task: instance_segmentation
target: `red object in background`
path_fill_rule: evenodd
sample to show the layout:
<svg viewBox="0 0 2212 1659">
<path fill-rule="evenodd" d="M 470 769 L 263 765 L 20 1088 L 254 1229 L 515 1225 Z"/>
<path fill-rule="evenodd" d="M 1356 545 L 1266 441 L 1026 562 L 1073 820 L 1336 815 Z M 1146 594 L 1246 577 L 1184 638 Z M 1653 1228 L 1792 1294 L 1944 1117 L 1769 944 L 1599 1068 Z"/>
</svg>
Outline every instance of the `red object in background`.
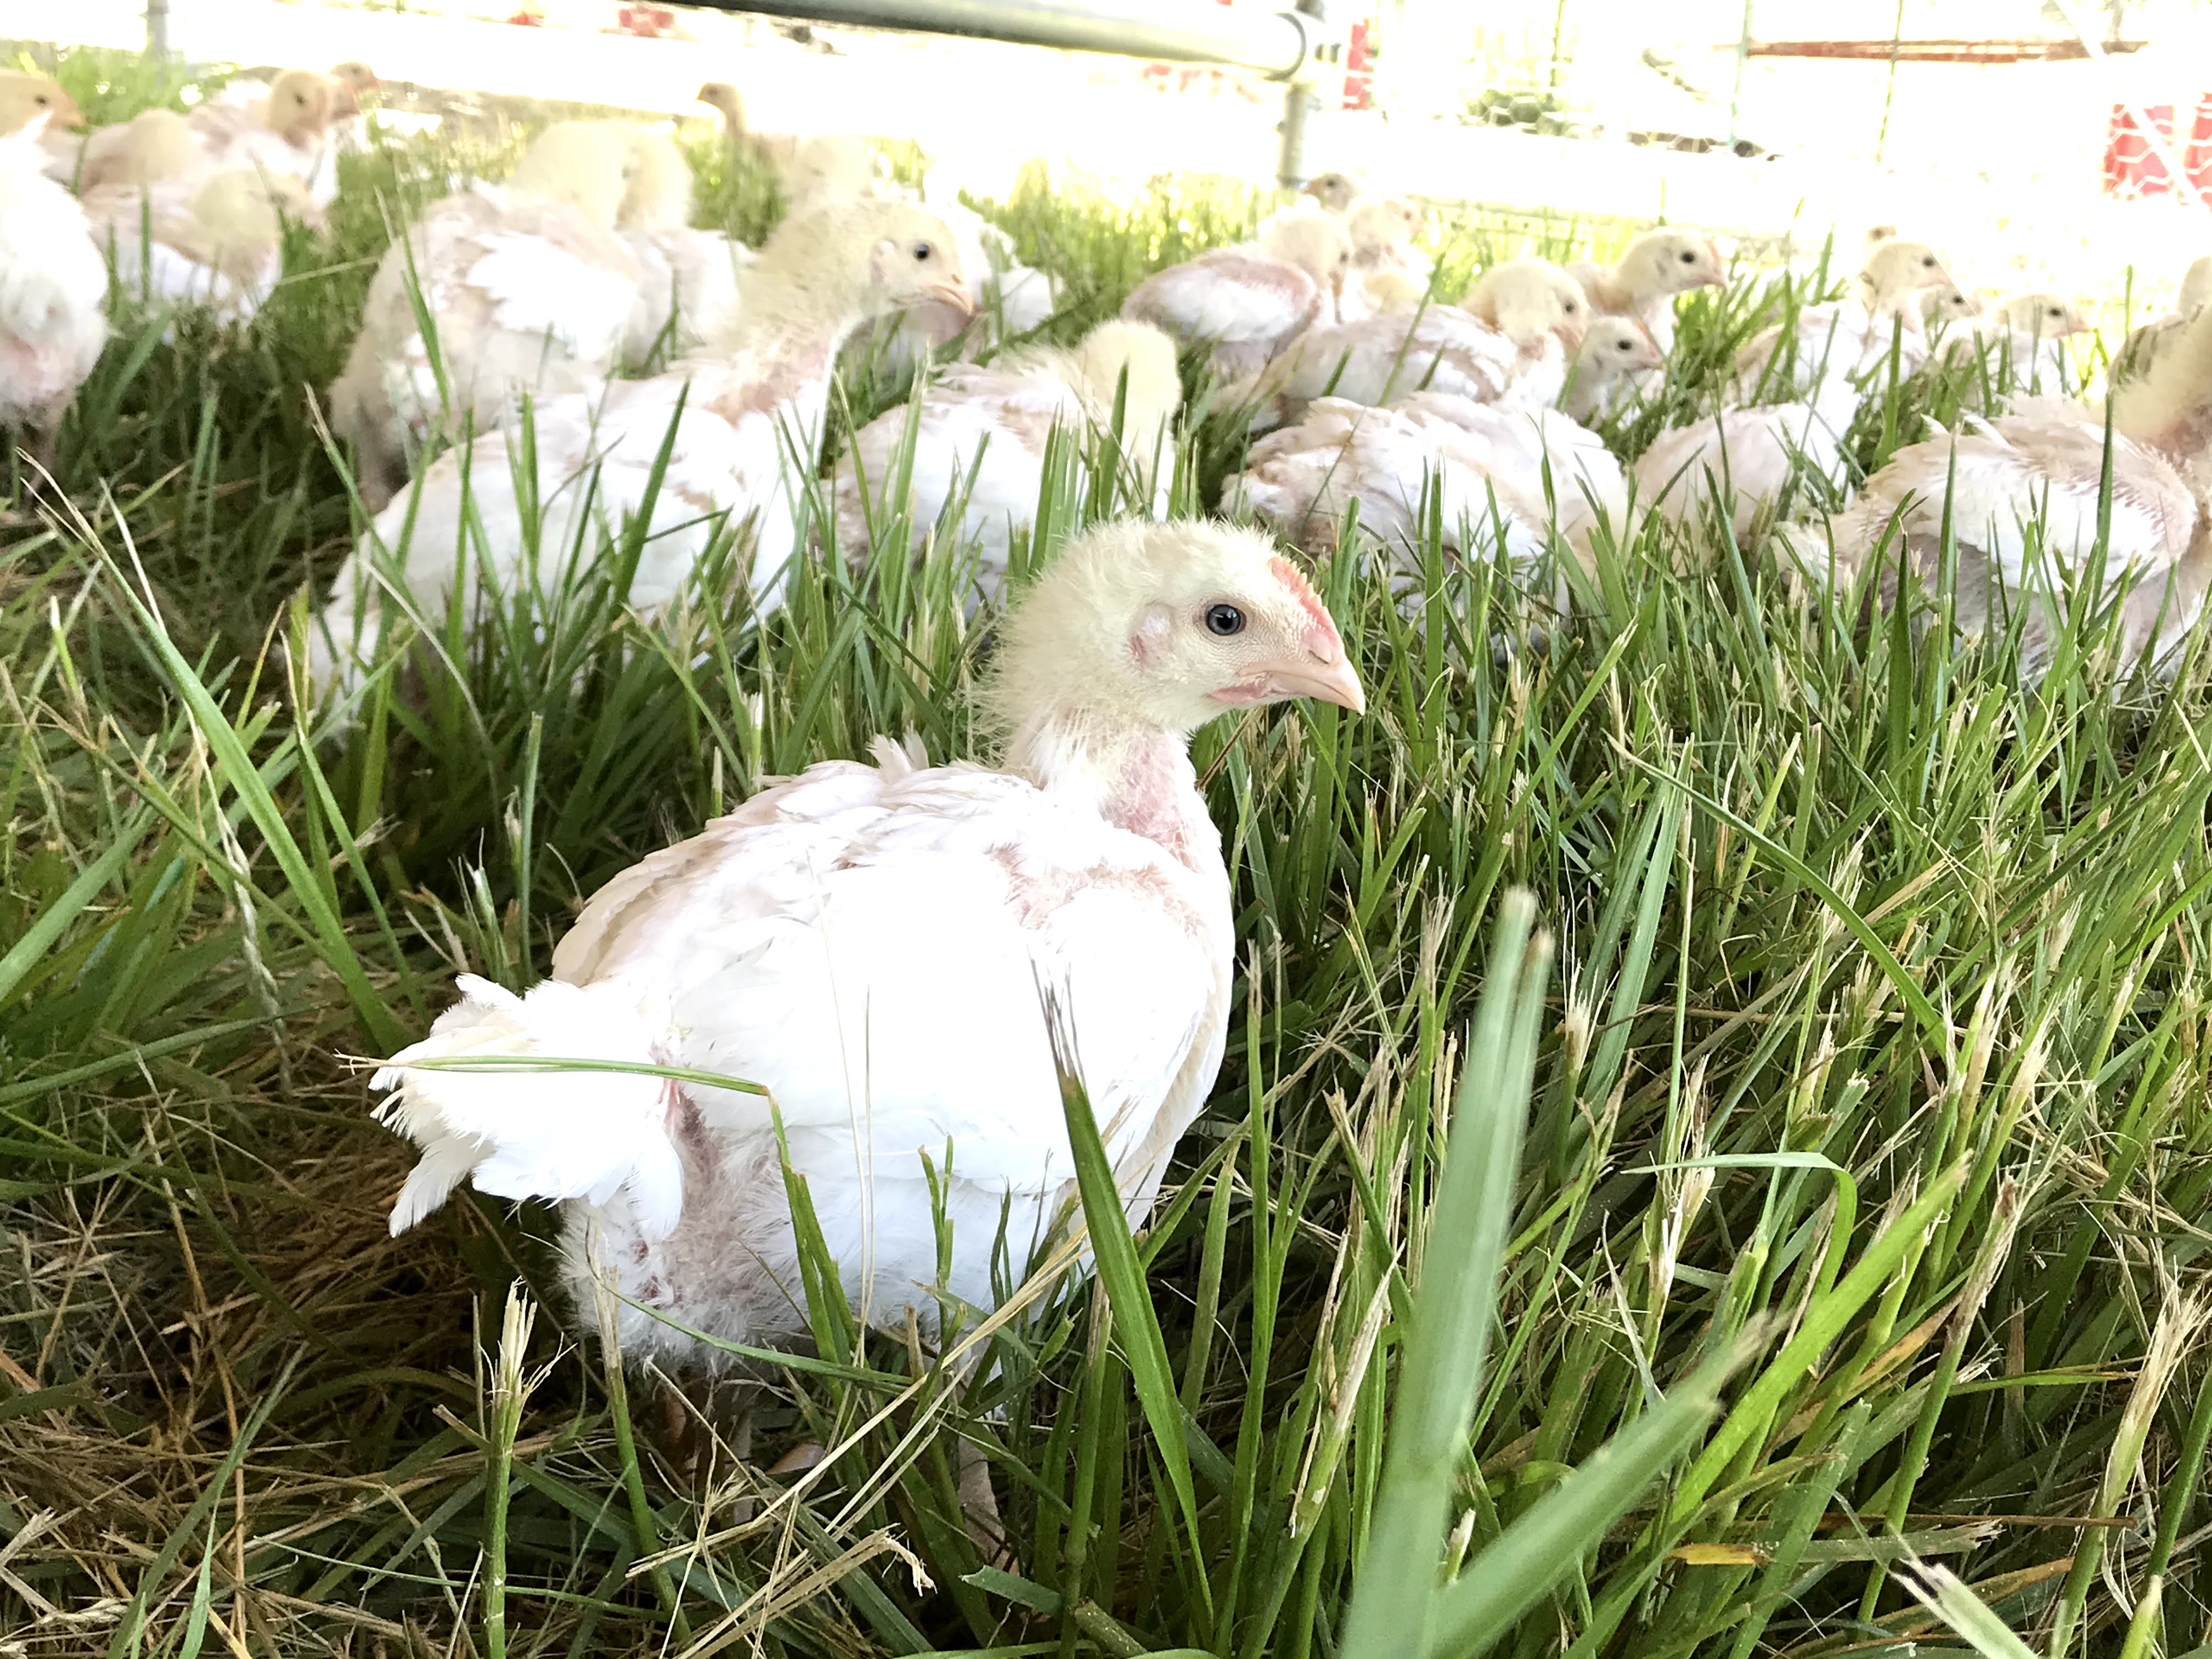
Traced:
<svg viewBox="0 0 2212 1659">
<path fill-rule="evenodd" d="M 674 20 L 672 12 L 658 7 L 625 6 L 619 10 L 619 30 L 648 39 L 657 39 L 673 27 Z"/>
<path fill-rule="evenodd" d="M 2201 94 L 2194 113 L 2189 141 L 2181 158 L 2189 182 L 2202 196 L 2212 191 L 2212 94 Z"/>
<path fill-rule="evenodd" d="M 2104 192 L 2128 198 L 2171 192 L 2174 182 L 2129 107 L 2124 105 L 2113 106 L 2103 170 Z M 2160 138 L 2172 142 L 2174 108 L 2171 105 L 2149 106 L 2143 110 Z"/>
<path fill-rule="evenodd" d="M 1348 110 L 1364 110 L 1371 106 L 1370 68 L 1371 59 L 1367 47 L 1371 22 L 1364 19 L 1352 25 L 1346 55 L 1342 108 Z"/>
</svg>

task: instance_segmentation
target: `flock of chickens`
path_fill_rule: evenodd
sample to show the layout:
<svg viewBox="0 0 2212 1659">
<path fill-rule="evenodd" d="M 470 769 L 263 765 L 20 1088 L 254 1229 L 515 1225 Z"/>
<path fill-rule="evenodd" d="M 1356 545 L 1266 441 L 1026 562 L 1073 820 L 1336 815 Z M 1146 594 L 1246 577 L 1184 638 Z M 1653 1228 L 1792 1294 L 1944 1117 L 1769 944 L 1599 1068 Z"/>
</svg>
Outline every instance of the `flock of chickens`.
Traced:
<svg viewBox="0 0 2212 1659">
<path fill-rule="evenodd" d="M 782 169 L 791 213 L 757 252 L 690 225 L 692 178 L 667 137 L 612 123 L 550 127 L 503 185 L 475 185 L 430 206 L 390 246 L 329 410 L 375 517 L 315 610 L 305 672 L 318 694 L 339 696 L 390 666 L 383 636 L 401 614 L 431 635 L 573 577 L 631 525 L 629 605 L 646 617 L 678 603 L 710 550 L 741 539 L 756 614 L 772 611 L 811 527 L 865 562 L 887 516 L 941 528 L 921 556 L 971 557 L 978 601 L 993 597 L 1036 503 L 1053 433 L 1087 434 L 1140 501 L 1165 505 L 1184 401 L 1179 354 L 1210 358 L 1212 409 L 1248 410 L 1256 434 L 1222 505 L 1310 550 L 1333 544 L 1354 504 L 1365 548 L 1392 559 L 1437 507 L 1450 548 L 1535 574 L 1630 542 L 1652 514 L 1702 539 L 1759 537 L 1819 581 L 1856 575 L 1885 546 L 1928 575 L 1955 539 L 1960 624 L 1990 624 L 2081 564 L 2107 519 L 2106 575 L 2128 577 L 2122 633 L 2131 657 L 2166 661 L 2203 608 L 2212 475 L 2212 261 L 2192 271 L 2185 312 L 2142 331 L 2118 358 L 2106 410 L 2069 399 L 2066 339 L 2086 325 L 2064 299 L 2031 293 L 1981 312 L 1924 243 L 1880 234 L 1841 300 L 1796 306 L 1740 354 L 1725 408 L 1660 436 L 1626 468 L 1587 422 L 1626 410 L 1668 373 L 1678 297 L 1727 276 L 1705 237 L 1656 229 L 1609 267 L 1500 263 L 1455 301 L 1436 293 L 1413 206 L 1329 174 L 1237 246 L 1157 272 L 1072 347 L 1024 344 L 1059 298 L 976 214 L 891 190 L 856 141 L 759 139 L 730 88 L 708 87 L 732 143 L 758 148 Z M 1007 743 L 1000 765 L 945 764 L 883 739 L 872 764 L 825 761 L 617 878 L 592 899 L 527 996 L 465 977 L 462 1000 L 377 1077 L 386 1120 L 422 1150 L 392 1216 L 396 1231 L 436 1209 L 456 1185 L 565 1204 L 570 1275 L 583 1307 L 603 1302 L 629 1351 L 712 1368 L 708 1337 L 759 1343 L 808 1328 L 782 1158 L 802 1176 L 854 1305 L 886 1326 L 996 1302 L 995 1251 L 1018 1266 L 1071 1200 L 1075 1157 L 1056 1073 L 1079 1072 L 1131 1217 L 1141 1218 L 1221 1062 L 1236 957 L 1229 875 L 1186 750 L 1191 732 L 1222 713 L 1299 697 L 1362 710 L 1363 689 L 1330 614 L 1271 534 L 1154 513 L 1079 535 L 999 622 L 990 694 Z M 276 228 L 325 208 L 367 72 L 350 66 L 76 138 L 59 88 L 24 76 L 0 84 L 0 422 L 46 441 L 101 347 L 110 279 L 244 317 L 276 280 Z M 1898 452 L 1844 506 L 1844 435 L 1873 388 L 1967 356 L 1983 368 L 1987 407 Z M 867 328 L 925 377 L 915 400 L 860 429 L 827 471 L 828 523 L 799 510 L 792 476 L 813 474 L 841 348 Z M 612 1071 L 453 1069 L 456 1060 L 552 1056 L 616 1065 Z"/>
</svg>

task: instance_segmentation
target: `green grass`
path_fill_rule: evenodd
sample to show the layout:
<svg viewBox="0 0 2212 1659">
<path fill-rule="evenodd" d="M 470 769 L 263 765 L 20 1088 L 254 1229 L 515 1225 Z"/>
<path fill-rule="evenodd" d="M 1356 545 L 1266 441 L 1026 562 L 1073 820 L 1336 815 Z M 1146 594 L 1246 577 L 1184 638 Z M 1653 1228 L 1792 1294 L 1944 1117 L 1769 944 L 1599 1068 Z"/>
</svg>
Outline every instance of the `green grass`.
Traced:
<svg viewBox="0 0 2212 1659">
<path fill-rule="evenodd" d="M 810 567 L 765 629 L 706 597 L 659 628 L 622 617 L 603 577 L 560 598 L 572 627 L 509 628 L 409 696 L 378 678 L 341 742 L 297 709 L 282 666 L 291 596 L 342 558 L 356 525 L 306 397 L 335 373 L 386 224 L 435 192 L 446 159 L 420 145 L 354 163 L 331 237 L 296 239 L 285 287 L 245 331 L 126 323 L 62 436 L 61 496 L 0 480 L 0 1638 L 26 1655 L 1024 1654 L 1804 1656 L 1952 1650 L 2185 1654 L 2209 1641 L 2203 1467 L 2212 1400 L 2200 1317 L 2211 1157 L 2211 710 L 2197 664 L 2168 689 L 2116 677 L 2085 613 L 2031 688 L 2005 639 L 1946 653 L 1846 605 L 1807 610 L 1755 553 L 1679 560 L 1658 533 L 1615 554 L 1566 623 L 1486 565 L 1451 569 L 1431 537 L 1425 632 L 1403 621 L 1381 572 L 1340 557 L 1318 577 L 1370 687 L 1371 711 L 1256 716 L 1202 734 L 1196 753 L 1235 876 L 1243 962 L 1227 1063 L 1151 1227 L 1130 1239 L 1109 1200 L 1089 1211 L 1106 1291 L 1040 1278 L 990 1321 L 954 1309 L 943 1358 L 817 1309 L 817 1354 L 773 1365 L 749 1459 L 712 1443 L 688 1472 L 651 1378 L 601 1364 L 592 1327 L 553 1293 L 547 1215 L 463 1195 L 402 1241 L 384 1228 L 410 1150 L 373 1123 L 356 1061 L 419 1036 L 462 968 L 520 987 L 601 883 L 779 774 L 912 728 L 939 755 L 964 754 L 991 617 L 965 618 L 951 561 Z M 994 212 L 1067 287 L 1070 336 L 1157 264 L 1246 229 L 1258 201 L 1165 189 L 1133 204 L 1033 183 Z M 1712 398 L 1730 343 L 1762 325 L 1743 283 L 1686 308 L 1681 381 L 1613 434 L 1626 453 Z M 1124 504 L 1109 472 L 1067 455 L 1021 562 Z M 993 1465 L 1012 1555 L 987 1563 L 960 1523 L 959 1443 Z M 1892 386 L 1853 434 L 1857 461 L 1877 465 L 1942 391 Z M 757 234 L 777 210 L 769 185 L 706 167 L 704 219 Z M 1180 499 L 1196 507 L 1236 435 L 1210 415 L 1187 440 Z M 1521 227 L 1468 221 L 1438 234 L 1447 261 L 1517 251 Z M 903 395 L 861 367 L 842 406 L 860 420 Z M 1618 245 L 1624 228 L 1555 226 L 1545 252 Z M 804 1477 L 763 1473 L 801 1438 L 833 1454 Z"/>
</svg>

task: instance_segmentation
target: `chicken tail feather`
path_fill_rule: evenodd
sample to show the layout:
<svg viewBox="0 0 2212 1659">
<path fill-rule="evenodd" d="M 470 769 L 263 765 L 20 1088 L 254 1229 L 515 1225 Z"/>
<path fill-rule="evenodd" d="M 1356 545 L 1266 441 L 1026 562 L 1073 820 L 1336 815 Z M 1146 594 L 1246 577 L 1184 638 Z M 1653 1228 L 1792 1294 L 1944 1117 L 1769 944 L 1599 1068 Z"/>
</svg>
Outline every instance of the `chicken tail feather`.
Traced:
<svg viewBox="0 0 2212 1659">
<path fill-rule="evenodd" d="M 376 1116 L 421 1148 L 422 1156 L 395 1201 L 389 1224 L 395 1237 L 440 1207 L 465 1178 L 483 1193 L 512 1199 L 585 1200 L 597 1206 L 626 1196 L 641 1237 L 662 1238 L 673 1230 L 682 1208 L 684 1176 L 671 1128 L 684 1097 L 675 1079 L 627 1068 L 666 1065 L 674 1038 L 666 1013 L 618 979 L 583 986 L 545 981 L 521 997 L 477 975 L 458 981 L 463 1000 L 438 1018 L 428 1037 L 394 1055 L 372 1079 L 372 1087 L 392 1092 Z"/>
</svg>

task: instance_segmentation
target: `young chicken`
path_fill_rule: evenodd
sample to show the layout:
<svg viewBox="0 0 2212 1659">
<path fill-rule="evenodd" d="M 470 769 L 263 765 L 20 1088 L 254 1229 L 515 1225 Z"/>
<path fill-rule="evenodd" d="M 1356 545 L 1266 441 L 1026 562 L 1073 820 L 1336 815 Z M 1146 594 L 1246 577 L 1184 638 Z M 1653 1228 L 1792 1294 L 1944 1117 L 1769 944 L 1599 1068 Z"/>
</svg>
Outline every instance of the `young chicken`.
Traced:
<svg viewBox="0 0 2212 1659">
<path fill-rule="evenodd" d="M 2092 412 L 2049 399 L 2029 399 L 2008 415 L 1899 451 L 1822 535 L 1792 537 L 1792 550 L 1815 579 L 1855 581 L 1882 552 L 1881 597 L 1893 602 L 1900 560 L 1924 583 L 1937 578 L 1948 531 L 1956 552 L 1956 622 L 1968 635 L 2020 625 L 2023 672 L 2041 673 L 2075 585 L 2089 579 L 2094 558 L 2119 605 L 2116 639 L 2122 666 L 2170 670 L 2201 617 L 2212 572 L 2212 524 L 2205 508 L 2212 482 L 2212 307 L 2188 324 L 2149 373 L 2113 393 L 2110 487 L 2104 477 L 2106 430 Z M 2109 514 L 2109 538 L 2100 538 L 2100 516 Z"/>
<path fill-rule="evenodd" d="M 53 78 L 41 74 L 0 70 L 0 137 L 15 133 L 38 117 L 47 118 L 42 134 L 58 137 L 62 129 L 80 127 L 85 123 L 82 110 L 70 95 Z"/>
<path fill-rule="evenodd" d="M 985 1311 L 997 1305 L 994 1259 L 1023 1279 L 1076 1197 L 1058 1066 L 1080 1075 L 1130 1219 L 1143 1224 L 1178 1141 L 1206 1103 L 1224 1049 L 1237 952 L 1231 878 L 1187 750 L 1192 732 L 1227 712 L 1304 697 L 1361 711 L 1364 693 L 1334 621 L 1298 570 L 1262 536 L 1211 523 L 1106 524 L 1078 537 L 1018 602 L 1001 628 L 988 708 L 1006 738 L 1000 763 L 930 766 L 917 751 L 878 738 L 872 763 L 823 760 L 612 879 L 589 902 L 553 955 L 553 975 L 523 995 L 463 975 L 460 1000 L 374 1077 L 380 1120 L 422 1150 L 390 1215 L 395 1235 L 437 1209 L 456 1186 L 562 1206 L 565 1278 L 585 1327 L 605 1307 L 626 1357 L 678 1370 L 726 1370 L 727 1355 L 696 1335 L 750 1346 L 805 1340 L 810 1308 L 781 1168 L 785 1146 L 842 1275 L 837 1289 L 867 1327 L 936 1334 L 943 1294 Z M 745 1079 L 763 1094 L 633 1073 L 440 1069 L 431 1062 L 471 1055 L 614 1060 Z"/>
<path fill-rule="evenodd" d="M 241 171 L 300 179 L 317 207 L 326 209 L 337 194 L 337 146 L 332 123 L 359 112 L 358 98 L 349 83 L 315 71 L 286 70 L 271 82 L 264 96 L 240 102 L 207 101 L 185 117 L 161 108 L 144 111 L 126 124 L 99 129 L 86 138 L 79 167 L 80 189 L 89 191 L 118 185 L 142 189 L 168 179 L 210 179 L 219 173 Z"/>
<path fill-rule="evenodd" d="M 1363 185 L 1354 178 L 1346 173 L 1332 171 L 1316 175 L 1304 186 L 1301 194 L 1312 199 L 1328 212 L 1341 216 L 1346 214 L 1363 194 Z"/>
<path fill-rule="evenodd" d="M 925 202 L 951 229 L 969 284 L 969 310 L 925 305 L 887 321 L 866 343 L 878 368 L 895 376 L 911 376 L 928 357 L 974 358 L 1041 327 L 1056 310 L 1059 295 L 1046 274 L 1018 264 L 1011 238 L 957 199 L 941 199 L 925 191 Z"/>
<path fill-rule="evenodd" d="M 81 155 L 71 158 L 69 171 L 83 193 L 115 189 L 145 190 L 158 183 L 186 178 L 198 165 L 200 151 L 187 117 L 158 106 L 141 112 L 130 121 L 98 129 L 83 139 Z"/>
<path fill-rule="evenodd" d="M 107 251 L 120 290 L 150 307 L 185 305 L 207 308 L 225 322 L 242 323 L 255 315 L 280 278 L 285 219 L 319 226 L 323 216 L 299 180 L 241 170 L 218 174 L 206 180 L 172 180 L 145 190 L 117 185 L 88 192 L 82 201 L 97 239 Z"/>
<path fill-rule="evenodd" d="M 1367 317 L 1413 312 L 1431 301 L 1429 279 L 1414 276 L 1407 271 L 1386 267 L 1352 275 L 1340 304 L 1340 319 L 1349 322 Z"/>
<path fill-rule="evenodd" d="M 1352 258 L 1337 302 L 1338 319 L 1349 321 L 1389 311 L 1411 308 L 1404 302 L 1407 293 L 1425 294 L 1432 266 L 1413 246 L 1423 222 L 1417 208 L 1400 198 L 1365 197 L 1357 202 L 1344 219 L 1352 243 Z"/>
<path fill-rule="evenodd" d="M 1747 404 L 1808 401 L 1819 404 L 1825 420 L 1839 428 L 1849 426 L 1864 385 L 1886 374 L 1893 355 L 1900 377 L 1916 372 L 1926 359 L 1926 331 L 1916 296 L 1924 289 L 1950 284 L 1950 278 L 1934 251 L 1925 244 L 1892 239 L 1875 245 L 1849 297 L 1838 301 L 1804 307 L 1796 314 L 1794 331 L 1779 323 L 1756 336 L 1737 354 L 1735 373 L 1735 395 Z"/>
<path fill-rule="evenodd" d="M 559 595 L 599 562 L 610 537 L 632 520 L 642 541 L 626 603 L 648 617 L 681 599 L 700 558 L 733 544 L 748 552 L 753 613 L 763 617 L 778 606 L 797 538 L 787 480 L 812 469 L 838 347 L 868 319 L 913 304 L 964 298 L 964 279 L 942 220 L 910 204 L 860 203 L 785 221 L 744 275 L 744 295 L 732 336 L 698 358 L 658 376 L 539 401 L 527 439 L 493 431 L 422 469 L 412 489 L 383 509 L 342 568 L 310 632 L 310 678 L 323 691 L 355 683 L 378 642 L 387 580 L 404 597 L 398 609 L 438 629 L 452 599 L 472 627 L 494 592 L 520 606 Z"/>
<path fill-rule="evenodd" d="M 2212 296 L 2212 254 L 2194 259 L 2184 275 L 2174 312 L 2136 329 L 2129 335 L 2112 368 L 2108 380 L 2114 387 L 2146 374 L 2165 349 Z"/>
<path fill-rule="evenodd" d="M 1980 301 L 1948 283 L 1923 289 L 1917 302 L 1925 332 L 1932 338 L 1951 328 L 1983 314 Z"/>
<path fill-rule="evenodd" d="M 1410 272 L 1425 277 L 1431 267 L 1413 246 L 1424 224 L 1419 210 L 1412 203 L 1400 197 L 1365 197 L 1356 202 L 1344 218 L 1352 246 L 1351 268 L 1357 272 L 1388 269 Z"/>
<path fill-rule="evenodd" d="M 1792 506 L 1820 509 L 1826 496 L 1808 479 L 1821 479 L 1828 494 L 1841 490 L 1847 478 L 1838 430 L 1812 404 L 1795 404 L 1730 410 L 1661 434 L 1633 465 L 1638 504 L 1700 534 L 1710 526 L 1712 502 L 1723 500 L 1737 545 L 1747 548 L 1753 537 Z"/>
<path fill-rule="evenodd" d="M 1250 374 L 1264 366 L 1307 330 L 1329 325 L 1351 258 L 1351 239 L 1340 222 L 1328 215 L 1310 211 L 1280 216 L 1264 230 L 1259 245 L 1212 249 L 1191 260 L 1155 273 L 1132 292 L 1121 307 L 1122 317 L 1158 325 L 1179 339 L 1210 343 L 1214 372 L 1222 377 Z"/>
<path fill-rule="evenodd" d="M 2081 377 L 2072 363 L 2064 342 L 2091 329 L 2088 320 L 2064 297 L 2049 293 L 2025 293 L 2001 301 L 1991 311 L 1951 327 L 1931 350 L 1930 362 L 1954 368 L 1972 367 L 1967 386 L 1969 406 L 1982 407 L 1984 393 L 2002 397 L 2022 391 L 2032 395 L 2069 395 L 2081 389 Z"/>
<path fill-rule="evenodd" d="M 1486 269 L 1461 301 L 1462 308 L 1482 321 L 1519 338 L 1562 324 L 1572 330 L 1577 343 L 1593 312 L 1582 289 L 1562 268 L 1547 259 L 1526 258 L 1503 262 Z"/>
<path fill-rule="evenodd" d="M 638 265 L 637 295 L 625 327 L 621 357 L 624 364 L 641 364 L 657 355 L 671 359 L 688 354 L 729 329 L 738 299 L 738 275 L 753 258 L 752 252 L 724 234 L 690 227 L 694 181 L 690 166 L 669 134 L 640 128 L 617 127 L 631 150 L 629 176 L 616 217 L 616 230 Z"/>
<path fill-rule="evenodd" d="M 722 118 L 725 140 L 734 149 L 744 143 L 750 136 L 745 104 L 741 93 L 731 83 L 717 81 L 702 83 L 696 96 L 697 100 L 716 110 Z"/>
<path fill-rule="evenodd" d="M 821 135 L 798 142 L 788 159 L 781 165 L 781 182 L 788 213 L 798 216 L 822 208 L 890 193 L 879 151 L 868 139 L 851 135 Z"/>
<path fill-rule="evenodd" d="M 68 185 L 76 184 L 79 155 L 85 140 L 80 130 L 85 124 L 82 109 L 58 82 L 43 74 L 0 70 L 0 137 L 17 132 L 35 118 L 45 118 L 40 137 L 46 175 Z"/>
<path fill-rule="evenodd" d="M 107 273 L 82 206 L 64 187 L 45 175 L 46 155 L 41 140 L 51 115 L 41 113 L 0 140 L 0 432 L 13 432 L 41 463 L 53 464 L 57 431 L 78 388 L 91 373 L 106 339 Z"/>
<path fill-rule="evenodd" d="M 213 102 L 199 105 L 188 118 L 195 145 L 194 172 L 207 174 L 242 169 L 301 179 L 316 205 L 326 210 L 337 195 L 339 144 L 333 124 L 359 114 L 359 99 L 351 85 L 328 74 L 297 70 L 283 72 L 273 81 L 264 102 L 243 107 Z"/>
<path fill-rule="evenodd" d="M 1561 405 L 1570 417 L 1580 422 L 1599 414 L 1609 414 L 1635 400 L 1652 378 L 1663 373 L 1666 359 L 1641 324 L 1630 317 L 1602 315 L 1591 319 L 1577 355 Z"/>
<path fill-rule="evenodd" d="M 1013 534 L 1029 527 L 1042 493 L 1048 439 L 1059 429 L 1085 446 L 1111 428 L 1117 397 L 1126 380 L 1120 448 L 1131 488 L 1165 510 L 1161 495 L 1174 470 L 1173 420 L 1182 397 L 1174 342 L 1152 325 L 1114 319 L 1094 327 L 1073 349 L 1040 348 L 1002 356 L 988 368 L 955 367 L 914 406 L 890 409 L 856 433 L 836 474 L 835 503 L 840 549 L 856 561 L 872 556 L 896 504 L 886 498 L 903 466 L 911 469 L 903 510 L 917 539 L 939 521 L 955 495 L 964 495 L 956 544 L 976 548 L 975 596 L 988 603 L 1002 590 Z"/>
<path fill-rule="evenodd" d="M 667 327 L 636 253 L 616 229 L 636 161 L 625 129 L 574 122 L 548 128 L 531 147 L 505 187 L 481 185 L 433 204 L 380 261 L 344 370 L 329 392 L 331 430 L 355 447 L 360 490 L 372 509 L 380 508 L 406 480 L 410 456 L 443 431 L 489 430 L 513 415 L 526 395 L 542 399 L 596 386 L 612 372 L 626 344 L 638 340 L 642 356 Z M 434 325 L 430 337 L 422 331 L 417 302 Z"/>
<path fill-rule="evenodd" d="M 1373 406 L 1425 389 L 1524 410 L 1554 405 L 1565 385 L 1570 357 L 1583 337 L 1587 307 L 1577 285 L 1542 261 L 1516 261 L 1487 274 L 1479 289 L 1482 307 L 1495 321 L 1485 320 L 1455 307 L 1431 305 L 1410 315 L 1384 315 L 1306 332 L 1260 374 L 1222 389 L 1223 406 L 1250 405 L 1255 432 L 1297 420 L 1309 402 L 1324 396 Z"/>
<path fill-rule="evenodd" d="M 326 79 L 337 84 L 335 108 L 327 128 L 339 151 L 359 155 L 369 147 L 363 100 L 381 86 L 379 78 L 368 64 L 354 59 L 331 65 Z M 215 102 L 243 109 L 253 120 L 268 125 L 278 76 L 267 80 L 244 76 L 228 81 L 216 95 Z"/>
<path fill-rule="evenodd" d="M 1662 228 L 1637 238 L 1610 269 L 1582 261 L 1566 268 L 1584 291 L 1595 313 L 1629 317 L 1641 323 L 1662 353 L 1672 352 L 1676 330 L 1674 302 L 1678 295 L 1702 287 L 1724 285 L 1727 273 L 1717 249 L 1708 238 L 1692 232 Z"/>
</svg>

